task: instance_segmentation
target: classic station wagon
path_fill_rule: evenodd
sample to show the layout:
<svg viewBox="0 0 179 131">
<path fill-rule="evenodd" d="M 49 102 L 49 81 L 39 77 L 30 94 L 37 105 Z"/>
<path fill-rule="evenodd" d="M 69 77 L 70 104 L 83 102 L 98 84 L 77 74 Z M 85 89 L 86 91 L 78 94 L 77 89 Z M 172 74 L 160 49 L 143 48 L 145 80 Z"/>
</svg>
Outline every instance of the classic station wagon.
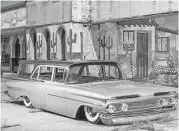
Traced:
<svg viewBox="0 0 179 131">
<path fill-rule="evenodd" d="M 101 122 L 105 124 L 120 124 L 129 123 L 134 121 L 155 119 L 163 117 L 166 114 L 176 109 L 177 97 L 177 93 L 170 88 L 151 84 L 134 82 L 127 79 L 119 64 L 115 62 L 107 61 L 97 61 L 93 60 L 89 61 L 63 61 L 41 60 L 24 60 L 19 63 L 18 73 L 13 77 L 14 81 L 7 83 L 8 91 L 9 96 L 15 99 L 20 99 L 24 101 L 25 106 L 38 108 L 59 114 L 74 118 L 77 118 L 81 116 L 86 116 L 87 120 L 93 123 L 97 123 Z"/>
</svg>

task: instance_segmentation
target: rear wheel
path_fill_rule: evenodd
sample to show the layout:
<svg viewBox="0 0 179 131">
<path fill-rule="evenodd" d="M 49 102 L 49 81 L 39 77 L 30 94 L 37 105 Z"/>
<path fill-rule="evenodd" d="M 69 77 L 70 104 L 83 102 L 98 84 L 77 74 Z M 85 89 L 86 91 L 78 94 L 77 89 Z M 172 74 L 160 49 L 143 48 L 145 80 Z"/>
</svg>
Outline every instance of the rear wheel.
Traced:
<svg viewBox="0 0 179 131">
<path fill-rule="evenodd" d="M 99 116 L 99 112 L 92 107 L 86 106 L 84 106 L 84 109 L 85 115 L 88 121 L 91 121 L 89 122 L 97 124 L 101 122 L 101 120 Z"/>
<path fill-rule="evenodd" d="M 24 104 L 27 108 L 32 108 L 32 104 L 28 96 L 23 96 L 23 100 Z"/>
</svg>

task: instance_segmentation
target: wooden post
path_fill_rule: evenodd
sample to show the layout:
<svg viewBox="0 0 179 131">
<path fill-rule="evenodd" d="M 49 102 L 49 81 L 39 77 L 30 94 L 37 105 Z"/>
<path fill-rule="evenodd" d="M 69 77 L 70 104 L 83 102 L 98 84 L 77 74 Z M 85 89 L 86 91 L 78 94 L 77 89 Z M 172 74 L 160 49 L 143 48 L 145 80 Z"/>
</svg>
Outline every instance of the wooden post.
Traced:
<svg viewBox="0 0 179 131">
<path fill-rule="evenodd" d="M 104 34 L 103 41 L 103 60 L 105 60 L 105 36 Z"/>
<path fill-rule="evenodd" d="M 98 40 L 99 48 L 98 53 L 99 51 L 98 58 L 100 61 L 100 48 L 102 43 L 100 42 L 102 42 L 100 38 L 100 23 L 98 26 L 99 36 Z"/>
<path fill-rule="evenodd" d="M 83 32 L 80 32 L 81 44 L 81 60 L 83 60 Z"/>
<path fill-rule="evenodd" d="M 108 50 L 108 60 L 110 60 L 110 47 Z M 108 39 L 109 39 L 109 46 L 111 44 L 110 39 L 110 35 Z"/>
</svg>

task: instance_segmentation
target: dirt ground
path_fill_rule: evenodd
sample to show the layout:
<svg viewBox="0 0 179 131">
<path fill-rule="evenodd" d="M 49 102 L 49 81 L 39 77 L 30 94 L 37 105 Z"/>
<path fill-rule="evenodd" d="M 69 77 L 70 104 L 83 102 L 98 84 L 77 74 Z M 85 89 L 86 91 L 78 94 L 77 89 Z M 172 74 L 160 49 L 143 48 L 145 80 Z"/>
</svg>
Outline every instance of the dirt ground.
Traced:
<svg viewBox="0 0 179 131">
<path fill-rule="evenodd" d="M 97 125 L 89 123 L 86 119 L 82 120 L 77 120 L 66 117 L 48 112 L 43 111 L 36 109 L 31 109 L 27 108 L 20 102 L 14 101 L 3 93 L 6 91 L 5 82 L 6 82 L 10 81 L 2 77 L 1 78 L 1 130 L 4 131 L 178 131 L 178 115 L 177 111 L 173 112 L 170 116 L 169 118 L 162 119 L 162 120 L 145 123 L 135 123 L 131 125 L 105 126 L 107 125 Z"/>
</svg>

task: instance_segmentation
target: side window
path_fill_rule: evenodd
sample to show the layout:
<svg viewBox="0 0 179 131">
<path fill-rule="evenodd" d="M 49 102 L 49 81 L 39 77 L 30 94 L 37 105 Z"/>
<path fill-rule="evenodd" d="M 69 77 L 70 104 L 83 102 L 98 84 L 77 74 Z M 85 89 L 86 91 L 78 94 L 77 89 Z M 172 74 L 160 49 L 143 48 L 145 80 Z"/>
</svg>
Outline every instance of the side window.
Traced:
<svg viewBox="0 0 179 131">
<path fill-rule="evenodd" d="M 54 69 L 55 73 L 54 71 L 54 77 L 53 81 L 56 82 L 63 83 L 65 76 L 66 78 L 66 73 L 64 68 L 56 67 Z"/>
<path fill-rule="evenodd" d="M 99 77 L 100 70 L 100 66 L 98 65 L 88 65 L 88 72 L 89 70 L 88 76 Z"/>
<path fill-rule="evenodd" d="M 40 68 L 39 78 L 38 79 L 47 81 L 51 81 L 53 68 L 54 67 L 42 66 Z"/>
<path fill-rule="evenodd" d="M 109 65 L 105 65 L 105 69 L 106 77 L 112 77 L 117 79 L 119 75 L 118 72 L 118 68 L 112 65 L 111 66 Z"/>
<path fill-rule="evenodd" d="M 32 77 L 32 79 L 37 79 L 38 75 L 39 68 L 37 68 L 34 73 Z"/>
</svg>

